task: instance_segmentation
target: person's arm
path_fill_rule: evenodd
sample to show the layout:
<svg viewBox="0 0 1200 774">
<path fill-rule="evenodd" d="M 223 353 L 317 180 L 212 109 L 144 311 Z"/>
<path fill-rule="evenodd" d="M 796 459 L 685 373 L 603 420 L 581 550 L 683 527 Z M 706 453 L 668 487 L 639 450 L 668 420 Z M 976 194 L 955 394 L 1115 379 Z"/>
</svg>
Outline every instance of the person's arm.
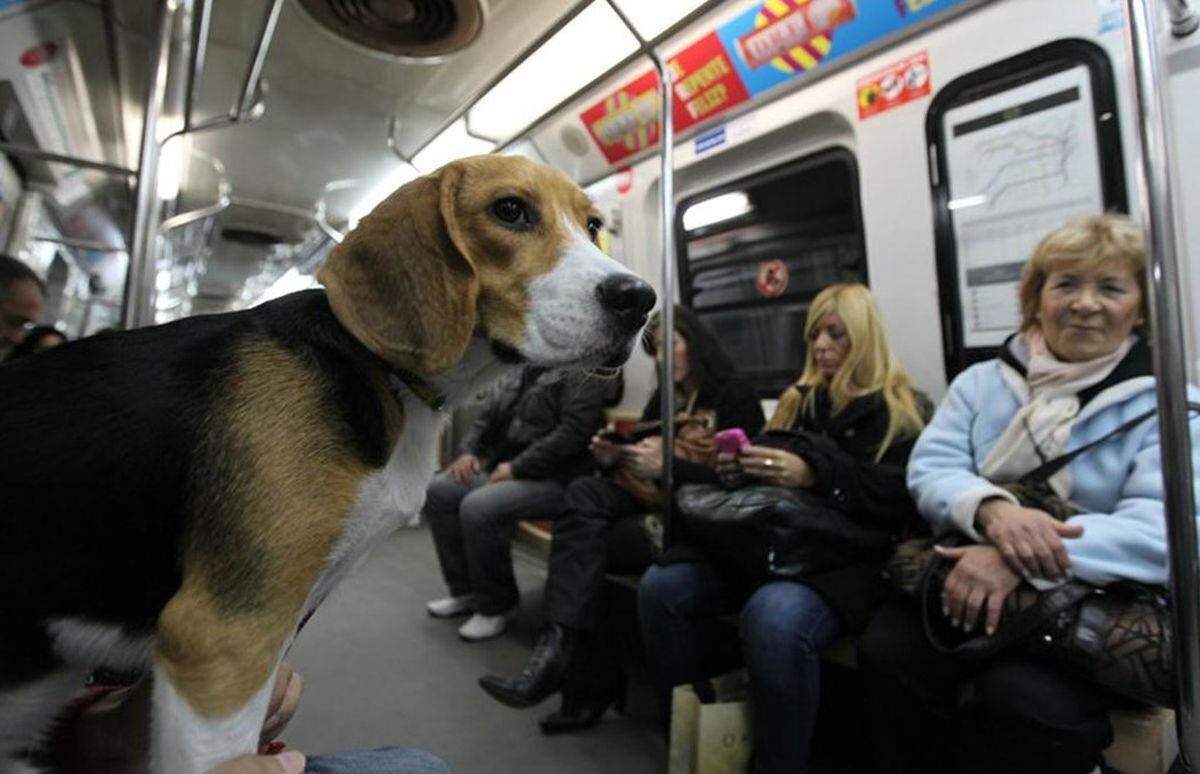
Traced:
<svg viewBox="0 0 1200 774">
<path fill-rule="evenodd" d="M 1000 498 L 1017 505 L 1016 497 L 976 473 L 971 432 L 982 402 L 990 398 L 982 394 L 981 383 L 994 363 L 972 367 L 958 376 L 951 385 L 946 397 L 917 441 L 908 464 L 907 484 L 919 511 L 938 534 L 958 530 L 978 542 L 987 542 L 975 525 L 976 512 L 982 502 L 990 498 Z"/>
<path fill-rule="evenodd" d="M 1101 587 L 1122 579 L 1151 584 L 1166 584 L 1169 570 L 1158 418 L 1152 418 L 1140 439 L 1118 499 L 1111 512 L 1087 512 L 1071 517 L 1067 523 L 1083 527 L 1083 535 L 1064 541 L 1075 577 Z M 1200 418 L 1193 414 L 1190 421 L 1193 470 L 1200 471 Z M 1200 502 L 1200 486 L 1193 480 L 1196 502 Z M 1148 396 L 1145 407 L 1136 407 L 1138 412 L 1153 405 L 1153 396 Z M 1191 388 L 1188 398 L 1195 400 L 1200 394 Z M 1137 413 L 1132 406 L 1129 414 Z"/>
<path fill-rule="evenodd" d="M 535 441 L 509 462 L 514 478 L 536 480 L 552 478 L 562 472 L 563 463 L 584 454 L 595 431 L 603 425 L 605 404 L 610 385 L 606 380 L 584 374 L 572 373 L 565 376 L 561 385 L 561 414 L 557 426 L 550 433 Z"/>
<path fill-rule="evenodd" d="M 812 490 L 826 497 L 834 506 L 867 522 L 892 529 L 898 529 L 908 525 L 916 514 L 916 509 L 906 483 L 906 465 L 916 439 L 894 440 L 878 463 L 873 458 L 859 459 L 832 443 L 819 445 L 800 455 L 813 467 L 815 482 Z"/>
<path fill-rule="evenodd" d="M 509 377 L 505 376 L 489 390 L 487 399 L 481 411 L 472 424 L 459 446 L 459 455 L 471 455 L 477 458 L 488 457 L 487 451 L 494 444 L 500 423 L 501 406 L 504 402 L 504 388 Z"/>
</svg>

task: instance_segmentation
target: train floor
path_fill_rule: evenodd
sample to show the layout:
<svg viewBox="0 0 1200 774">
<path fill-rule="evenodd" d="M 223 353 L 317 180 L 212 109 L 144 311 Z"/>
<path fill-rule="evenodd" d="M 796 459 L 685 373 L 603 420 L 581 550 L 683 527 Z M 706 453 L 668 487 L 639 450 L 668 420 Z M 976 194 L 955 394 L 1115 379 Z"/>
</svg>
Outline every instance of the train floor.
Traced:
<svg viewBox="0 0 1200 774">
<path fill-rule="evenodd" d="M 457 774 L 484 772 L 557 773 L 620 772 L 624 774 L 657 774 L 665 771 L 667 744 L 647 711 L 619 715 L 610 710 L 596 728 L 580 733 L 550 737 L 541 735 L 536 720 L 557 707 L 557 697 L 529 710 L 514 710 L 494 702 L 475 683 L 484 673 L 515 674 L 525 665 L 540 627 L 541 591 L 545 576 L 544 564 L 517 553 L 514 564 L 522 597 L 520 613 L 504 635 L 484 643 L 461 642 L 455 632 L 462 619 L 437 620 L 425 615 L 424 603 L 445 593 L 427 528 L 403 529 L 376 547 L 366 560 L 319 609 L 296 642 L 289 659 L 305 679 L 304 700 L 282 739 L 291 747 L 310 753 L 398 744 L 425 749 L 442 756 Z"/>
</svg>

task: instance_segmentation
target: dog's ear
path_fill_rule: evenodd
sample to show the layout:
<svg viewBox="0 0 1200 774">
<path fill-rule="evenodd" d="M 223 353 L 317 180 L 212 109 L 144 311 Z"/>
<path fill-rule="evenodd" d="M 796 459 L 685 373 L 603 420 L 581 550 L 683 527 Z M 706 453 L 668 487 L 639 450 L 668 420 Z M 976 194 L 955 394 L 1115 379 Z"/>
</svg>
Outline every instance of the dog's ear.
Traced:
<svg viewBox="0 0 1200 774">
<path fill-rule="evenodd" d="M 464 169 L 453 163 L 432 174 L 409 182 L 378 205 L 329 255 L 317 277 L 327 289 L 332 308 L 339 321 L 364 345 L 392 364 L 424 376 L 436 375 L 457 362 L 467 347 L 475 327 L 478 286 L 476 271 L 458 220 L 456 194 Z"/>
</svg>

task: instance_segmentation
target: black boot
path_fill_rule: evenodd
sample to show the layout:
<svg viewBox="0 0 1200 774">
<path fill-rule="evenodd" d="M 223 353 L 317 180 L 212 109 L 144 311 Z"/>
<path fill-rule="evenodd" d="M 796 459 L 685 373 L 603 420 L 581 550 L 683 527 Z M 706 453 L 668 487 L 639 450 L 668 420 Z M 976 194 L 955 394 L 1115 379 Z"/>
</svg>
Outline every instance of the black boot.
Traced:
<svg viewBox="0 0 1200 774">
<path fill-rule="evenodd" d="M 625 696 L 625 683 L 621 681 L 614 692 L 605 695 L 581 693 L 567 689 L 563 690 L 562 701 L 560 709 L 538 721 L 543 734 L 549 735 L 587 729 L 596 724 L 601 718 L 609 706 L 613 705 L 618 712 L 624 712 Z"/>
<path fill-rule="evenodd" d="M 480 678 L 479 683 L 486 692 L 501 703 L 517 708 L 529 707 L 541 702 L 562 687 L 576 638 L 576 631 L 557 624 L 551 624 L 540 636 L 529 663 L 519 676 L 512 680 L 490 675 Z"/>
</svg>

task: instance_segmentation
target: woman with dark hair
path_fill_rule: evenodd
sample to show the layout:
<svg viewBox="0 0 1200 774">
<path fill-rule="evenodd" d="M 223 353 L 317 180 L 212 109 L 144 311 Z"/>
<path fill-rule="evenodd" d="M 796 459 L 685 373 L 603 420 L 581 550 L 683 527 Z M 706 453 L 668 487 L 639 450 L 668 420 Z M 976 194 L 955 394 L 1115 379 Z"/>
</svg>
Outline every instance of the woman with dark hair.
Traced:
<svg viewBox="0 0 1200 774">
<path fill-rule="evenodd" d="M 635 443 L 613 443 L 611 429 L 592 438 L 591 450 L 598 468 L 607 475 L 576 478 L 566 489 L 566 512 L 554 522 L 544 602 L 545 628 L 526 668 L 515 680 L 487 675 L 479 683 L 492 696 L 510 707 L 534 706 L 570 683 L 576 690 L 564 691 L 563 707 L 540 722 L 545 733 L 585 728 L 595 723 L 609 705 L 619 700 L 623 681 L 613 678 L 614 655 L 599 643 L 596 609 L 608 560 L 613 528 L 658 507 L 658 483 L 662 473 L 662 436 L 656 433 Z M 750 385 L 736 378 L 733 364 L 712 334 L 691 311 L 676 305 L 673 336 L 669 340 L 673 350 L 677 437 L 671 471 L 675 484 L 717 482 L 714 431 L 738 426 L 750 435 L 756 434 L 764 423 L 761 406 Z M 659 316 L 655 314 L 643 339 L 646 350 L 661 366 L 664 339 Z M 661 384 L 651 397 L 641 415 L 644 424 L 661 418 Z M 642 572 L 652 559 L 649 550 L 635 561 L 623 561 L 622 572 Z"/>
</svg>

